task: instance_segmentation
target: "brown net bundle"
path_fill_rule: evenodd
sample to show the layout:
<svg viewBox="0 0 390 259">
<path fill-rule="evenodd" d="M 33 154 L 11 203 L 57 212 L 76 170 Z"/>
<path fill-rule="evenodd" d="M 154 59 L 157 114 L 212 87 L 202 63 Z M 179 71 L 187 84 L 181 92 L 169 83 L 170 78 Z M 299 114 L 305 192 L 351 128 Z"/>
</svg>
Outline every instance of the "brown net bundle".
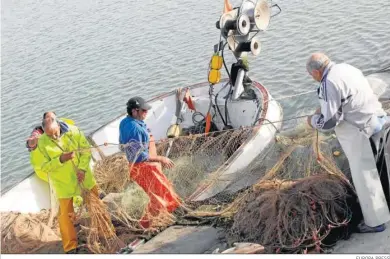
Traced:
<svg viewBox="0 0 390 259">
<path fill-rule="evenodd" d="M 81 225 L 86 237 L 86 243 L 90 251 L 94 253 L 113 253 L 117 251 L 124 245 L 120 240 L 116 234 L 115 229 L 113 225 L 111 220 L 111 216 L 106 205 L 102 201 L 93 191 L 89 191 L 83 190 L 82 195 L 84 203 L 84 207 L 87 215 L 84 216 L 84 220 Z"/>
<path fill-rule="evenodd" d="M 105 159 L 97 161 L 97 162 L 94 168 L 94 174 L 98 185 L 100 189 L 106 193 L 116 193 L 123 192 L 128 184 L 128 176 L 129 172 L 128 163 L 126 157 L 123 153 L 119 153 L 121 154 L 116 154 L 105 158 Z"/>
<path fill-rule="evenodd" d="M 50 211 L 45 211 L 45 210 L 38 214 L 4 213 L 1 214 L 1 252 L 5 254 L 14 253 L 55 253 L 62 250 L 61 237 L 59 231 L 58 225 L 55 221 L 52 228 L 48 226 L 50 215 Z"/>
<path fill-rule="evenodd" d="M 246 195 L 233 218 L 233 225 L 231 229 L 231 239 L 243 242 L 253 242 L 261 244 L 271 252 L 306 252 L 313 249 L 317 252 L 321 252 L 341 238 L 347 237 L 358 221 L 351 222 L 354 210 L 358 209 L 353 191 L 347 182 L 339 176 L 323 173 L 292 181 L 265 180 L 258 183 L 252 191 Z"/>
<path fill-rule="evenodd" d="M 29 214 L 16 213 L 10 212 L 1 214 L 2 229 L 1 230 L 1 252 L 5 254 L 30 254 L 41 253 L 45 254 L 54 253 L 64 253 L 59 226 L 57 221 L 57 217 L 54 218 L 54 222 L 50 226 L 50 211 L 43 210 L 39 213 Z M 99 219 L 99 217 L 109 217 L 106 210 L 101 211 L 102 206 L 96 206 L 100 201 L 90 201 L 87 199 L 97 199 L 95 195 L 82 195 L 89 204 L 94 204 L 88 207 L 90 214 L 83 212 L 77 217 L 70 217 L 76 228 L 79 245 L 86 244 L 90 252 L 97 253 L 114 253 L 125 244 L 115 235 L 115 229 L 106 225 L 102 226 L 98 225 L 103 222 L 109 222 L 109 218 Z"/>
</svg>

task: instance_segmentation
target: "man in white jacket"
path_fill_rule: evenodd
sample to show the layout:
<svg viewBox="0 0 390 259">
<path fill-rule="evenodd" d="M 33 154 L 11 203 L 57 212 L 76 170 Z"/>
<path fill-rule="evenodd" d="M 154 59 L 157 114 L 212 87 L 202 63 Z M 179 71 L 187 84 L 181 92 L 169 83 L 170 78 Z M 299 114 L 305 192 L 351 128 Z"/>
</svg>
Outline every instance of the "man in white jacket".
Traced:
<svg viewBox="0 0 390 259">
<path fill-rule="evenodd" d="M 377 168 L 373 150 L 370 143 L 370 138 L 381 131 L 387 120 L 386 114 L 364 75 L 359 69 L 345 63 L 336 64 L 322 53 L 315 53 L 308 59 L 306 67 L 309 74 L 319 83 L 318 94 L 320 105 L 315 114 L 307 118 L 310 126 L 316 129 L 325 131 L 334 129 L 337 137 L 348 159 L 354 184 L 365 220 L 359 226 L 359 231 L 363 233 L 372 232 L 380 232 L 385 230 L 385 223 L 390 221 L 390 213 L 385 194 L 381 184 L 390 184 L 381 182 Z"/>
</svg>

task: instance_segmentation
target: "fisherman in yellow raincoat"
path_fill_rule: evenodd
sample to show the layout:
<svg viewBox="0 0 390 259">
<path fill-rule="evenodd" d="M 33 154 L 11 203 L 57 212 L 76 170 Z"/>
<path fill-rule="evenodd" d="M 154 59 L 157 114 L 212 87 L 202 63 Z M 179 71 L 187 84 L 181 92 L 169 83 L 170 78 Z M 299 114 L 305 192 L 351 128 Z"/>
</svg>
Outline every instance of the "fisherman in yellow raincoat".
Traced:
<svg viewBox="0 0 390 259">
<path fill-rule="evenodd" d="M 44 114 L 42 125 L 44 132 L 38 141 L 37 150 L 40 154 L 35 156 L 33 165 L 36 172 L 41 172 L 47 175 L 54 189 L 60 204 L 59 223 L 63 244 L 63 248 L 66 253 L 77 253 L 77 235 L 71 219 L 74 214 L 73 201 L 73 197 L 77 196 L 81 194 L 81 188 L 89 190 L 98 197 L 98 191 L 95 180 L 90 167 L 91 153 L 89 144 L 83 133 L 76 127 L 57 120 L 56 115 L 52 112 L 48 112 Z"/>
<path fill-rule="evenodd" d="M 29 137 L 26 142 L 26 146 L 28 150 L 30 153 L 30 161 L 32 165 L 36 164 L 36 161 L 40 161 L 42 159 L 38 158 L 43 155 L 36 149 L 40 136 L 44 133 L 43 127 L 40 125 L 36 126 L 35 126 Z M 35 172 L 39 178 L 46 182 L 48 182 L 48 178 L 47 173 L 42 172 L 41 170 L 37 168 Z M 70 119 L 63 118 L 59 118 L 59 120 L 64 122 L 69 125 L 75 125 L 74 121 Z"/>
<path fill-rule="evenodd" d="M 35 172 L 40 179 L 48 183 L 48 177 L 47 173 L 42 172 L 39 168 L 39 166 L 34 166 L 42 160 L 41 156 L 43 156 L 43 154 L 39 152 L 40 151 L 36 149 L 40 136 L 44 133 L 44 131 L 41 125 L 36 125 L 38 126 L 35 126 L 32 132 L 26 142 L 26 146 L 28 150 L 30 153 L 30 162 L 34 169 L 35 167 Z M 82 201 L 82 197 L 80 196 L 77 196 L 73 197 L 73 204 L 77 207 L 81 205 Z M 70 119 L 64 118 L 59 118 L 60 121 L 64 122 L 69 125 L 75 125 L 74 121 Z"/>
</svg>

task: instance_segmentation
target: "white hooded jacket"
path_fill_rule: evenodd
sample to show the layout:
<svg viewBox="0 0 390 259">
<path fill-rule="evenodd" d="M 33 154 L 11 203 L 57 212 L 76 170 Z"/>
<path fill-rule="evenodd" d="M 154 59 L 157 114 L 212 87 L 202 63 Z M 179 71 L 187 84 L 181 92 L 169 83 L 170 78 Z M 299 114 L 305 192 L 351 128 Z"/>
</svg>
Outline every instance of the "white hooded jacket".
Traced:
<svg viewBox="0 0 390 259">
<path fill-rule="evenodd" d="M 314 128 L 321 130 L 330 130 L 334 128 L 343 120 L 353 125 L 359 129 L 368 137 L 372 135 L 378 123 L 378 118 L 386 115 L 377 97 L 374 93 L 367 79 L 359 69 L 345 63 L 337 64 L 330 62 L 324 71 L 320 86 L 318 89 L 318 96 L 320 100 L 321 110 L 321 114 L 317 114 L 312 117 L 311 123 Z"/>
</svg>

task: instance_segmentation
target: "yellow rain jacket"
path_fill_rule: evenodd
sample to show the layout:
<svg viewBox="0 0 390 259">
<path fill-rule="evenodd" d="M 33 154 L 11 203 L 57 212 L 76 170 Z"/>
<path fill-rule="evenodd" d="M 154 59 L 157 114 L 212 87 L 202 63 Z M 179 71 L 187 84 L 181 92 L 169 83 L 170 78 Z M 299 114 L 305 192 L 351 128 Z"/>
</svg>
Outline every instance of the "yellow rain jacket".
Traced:
<svg viewBox="0 0 390 259">
<path fill-rule="evenodd" d="M 40 171 L 39 166 L 36 166 L 37 164 L 39 165 L 40 161 L 44 160 L 43 155 L 38 149 L 36 149 L 30 152 L 30 162 L 32 165 L 34 169 L 34 170 L 38 177 L 46 182 L 48 182 L 48 175 L 41 170 Z M 60 118 L 59 120 L 64 122 L 69 125 L 73 125 L 75 124 L 73 120 L 65 118 Z"/>
<path fill-rule="evenodd" d="M 91 156 L 90 145 L 82 132 L 75 126 L 61 123 L 61 137 L 57 140 L 53 140 L 44 133 L 39 139 L 37 149 L 40 154 L 34 155 L 34 160 L 32 163 L 36 172 L 40 171 L 48 175 L 58 198 L 60 199 L 73 197 L 81 194 L 77 178 L 76 168 L 85 171 L 85 179 L 80 185 L 89 190 L 93 188 L 96 184 L 90 165 Z M 70 152 L 75 150 L 75 157 L 72 159 L 74 163 L 70 160 L 64 163 L 60 162 L 61 153 Z M 77 149 L 84 149 L 80 151 Z"/>
<path fill-rule="evenodd" d="M 45 159 L 42 153 L 36 147 L 36 149 L 30 152 L 30 161 L 34 169 L 34 170 L 38 177 L 46 182 L 48 182 L 48 177 L 47 173 L 43 172 L 40 168 L 40 162 Z"/>
</svg>

